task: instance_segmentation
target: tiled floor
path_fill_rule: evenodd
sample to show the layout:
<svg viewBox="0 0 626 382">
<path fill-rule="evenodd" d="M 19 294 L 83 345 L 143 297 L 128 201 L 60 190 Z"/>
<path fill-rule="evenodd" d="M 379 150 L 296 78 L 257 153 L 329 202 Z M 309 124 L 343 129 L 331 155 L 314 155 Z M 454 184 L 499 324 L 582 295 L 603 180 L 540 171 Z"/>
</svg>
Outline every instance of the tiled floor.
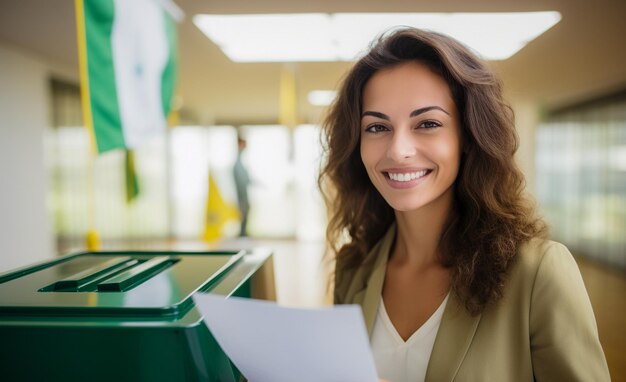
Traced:
<svg viewBox="0 0 626 382">
<path fill-rule="evenodd" d="M 320 242 L 307 242 L 288 240 L 263 240 L 238 239 L 220 242 L 217 248 L 224 249 L 243 249 L 257 247 L 263 247 L 270 248 L 274 254 L 274 263 L 277 294 L 277 299 L 280 304 L 298 307 L 317 307 L 332 304 L 332 299 L 328 291 L 327 279 L 328 271 L 323 260 L 324 244 Z"/>
</svg>

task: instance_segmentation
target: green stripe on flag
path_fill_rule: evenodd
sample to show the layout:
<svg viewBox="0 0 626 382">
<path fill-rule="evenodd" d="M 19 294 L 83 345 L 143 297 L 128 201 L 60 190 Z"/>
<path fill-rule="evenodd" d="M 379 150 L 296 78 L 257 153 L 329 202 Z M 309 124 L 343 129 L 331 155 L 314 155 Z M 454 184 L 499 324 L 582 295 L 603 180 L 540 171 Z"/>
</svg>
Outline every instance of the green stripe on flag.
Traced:
<svg viewBox="0 0 626 382">
<path fill-rule="evenodd" d="M 114 71 L 111 38 L 115 9 L 113 0 L 100 0 L 98 1 L 86 1 L 84 5 L 87 55 L 90 95 L 94 133 L 96 137 L 97 147 L 100 153 L 113 149 L 126 147 L 121 125 Z"/>
<path fill-rule="evenodd" d="M 137 174 L 136 169 L 134 157 L 134 151 L 130 150 L 126 150 L 125 161 L 125 176 L 126 200 L 128 204 L 137 197 L 139 193 L 139 183 Z"/>
<path fill-rule="evenodd" d="M 84 18 L 85 47 L 81 52 L 81 65 L 87 67 L 81 81 L 86 84 L 89 108 L 91 112 L 90 123 L 99 153 L 119 148 L 136 148 L 151 138 L 161 134 L 167 129 L 167 118 L 171 108 L 171 100 L 174 92 L 177 63 L 175 55 L 176 45 L 176 24 L 170 13 L 165 10 L 160 2 L 152 0 L 77 0 L 77 9 Z"/>
<path fill-rule="evenodd" d="M 167 118 L 171 109 L 171 101 L 173 96 L 177 69 L 177 61 L 176 26 L 175 22 L 168 12 L 164 11 L 165 24 L 166 34 L 170 51 L 168 60 L 162 76 L 162 101 L 164 117 Z"/>
</svg>

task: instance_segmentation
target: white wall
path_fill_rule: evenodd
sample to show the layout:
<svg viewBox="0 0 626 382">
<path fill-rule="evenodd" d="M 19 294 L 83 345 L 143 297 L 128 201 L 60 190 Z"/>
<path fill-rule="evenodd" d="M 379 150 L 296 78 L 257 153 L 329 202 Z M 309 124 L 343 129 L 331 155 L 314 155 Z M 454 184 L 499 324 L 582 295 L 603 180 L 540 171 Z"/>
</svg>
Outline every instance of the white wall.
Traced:
<svg viewBox="0 0 626 382">
<path fill-rule="evenodd" d="M 33 58 L 0 44 L 0 272 L 51 258 L 55 253 L 53 242 L 51 218 L 46 202 L 48 182 L 44 159 L 44 134 L 49 121 L 48 88 L 48 70 L 44 64 Z"/>
<path fill-rule="evenodd" d="M 535 135 L 536 129 L 540 122 L 539 109 L 538 105 L 531 101 L 517 100 L 511 102 L 515 115 L 515 119 L 520 145 L 516 155 L 517 162 L 525 176 L 526 182 L 526 191 L 534 196 L 536 195 L 535 166 Z"/>
</svg>

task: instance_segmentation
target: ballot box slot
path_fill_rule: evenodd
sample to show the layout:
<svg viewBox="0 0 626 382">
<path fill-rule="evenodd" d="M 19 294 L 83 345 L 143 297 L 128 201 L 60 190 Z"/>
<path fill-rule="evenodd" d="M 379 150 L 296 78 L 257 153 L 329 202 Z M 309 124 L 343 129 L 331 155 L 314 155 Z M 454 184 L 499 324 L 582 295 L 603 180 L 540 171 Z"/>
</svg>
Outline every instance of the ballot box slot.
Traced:
<svg viewBox="0 0 626 382">
<path fill-rule="evenodd" d="M 99 292 L 122 292 L 127 291 L 140 284 L 148 280 L 161 272 L 176 263 L 179 260 L 168 256 L 158 256 L 143 262 L 97 284 L 96 290 Z"/>
<path fill-rule="evenodd" d="M 77 292 L 86 289 L 89 285 L 102 279 L 113 275 L 118 272 L 133 266 L 140 262 L 127 256 L 114 258 L 84 270 L 71 276 L 67 277 L 40 289 L 39 292 Z"/>
</svg>

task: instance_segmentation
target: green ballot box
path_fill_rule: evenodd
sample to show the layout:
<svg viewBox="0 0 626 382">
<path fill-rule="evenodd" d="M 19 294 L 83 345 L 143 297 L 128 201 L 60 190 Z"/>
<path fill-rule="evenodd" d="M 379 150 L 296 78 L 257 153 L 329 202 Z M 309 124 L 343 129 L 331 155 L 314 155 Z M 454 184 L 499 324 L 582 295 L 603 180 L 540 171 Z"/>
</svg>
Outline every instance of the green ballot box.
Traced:
<svg viewBox="0 0 626 382">
<path fill-rule="evenodd" d="M 274 299 L 273 266 L 271 252 L 264 250 L 199 252 L 88 252 L 75 254 L 0 275 L 0 380 L 8 381 L 239 381 L 240 375 L 209 332 L 191 298 L 192 294 L 199 291 L 228 296 Z"/>
</svg>

